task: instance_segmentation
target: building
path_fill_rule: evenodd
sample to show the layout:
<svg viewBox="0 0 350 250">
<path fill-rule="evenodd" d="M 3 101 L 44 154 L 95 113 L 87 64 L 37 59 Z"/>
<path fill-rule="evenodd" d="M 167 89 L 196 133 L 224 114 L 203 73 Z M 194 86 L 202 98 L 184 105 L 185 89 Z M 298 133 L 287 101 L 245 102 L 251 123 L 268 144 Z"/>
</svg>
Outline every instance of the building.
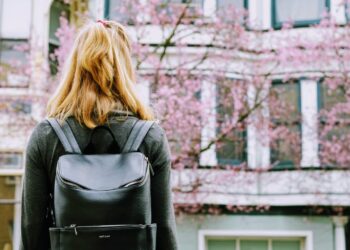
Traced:
<svg viewBox="0 0 350 250">
<path fill-rule="evenodd" d="M 350 201 L 349 180 L 350 170 L 330 169 L 326 172 L 318 170 L 319 163 L 317 129 L 301 123 L 301 153 L 300 168 L 287 171 L 271 170 L 264 172 L 240 172 L 229 186 L 218 187 L 226 192 L 208 193 L 202 191 L 203 203 L 221 206 L 235 204 L 237 208 L 263 205 L 270 208 L 259 211 L 226 210 L 223 214 L 187 214 L 178 217 L 178 233 L 181 250 L 341 250 L 350 249 L 350 228 L 348 220 Z M 60 44 L 54 34 L 58 26 L 59 15 L 63 10 L 71 21 L 78 23 L 79 19 L 73 14 L 77 10 L 87 10 L 95 18 L 113 17 L 110 11 L 122 1 L 114 0 L 71 0 L 71 6 L 57 0 L 0 0 L 0 65 L 7 64 L 14 58 L 25 60 L 23 52 L 11 50 L 11 46 L 24 44 L 29 41 L 33 44 L 31 74 L 30 79 L 10 72 L 1 80 L 0 93 L 1 100 L 0 107 L 4 106 L 19 109 L 23 122 L 27 122 L 29 127 L 42 118 L 43 106 L 38 102 L 18 101 L 20 97 L 30 97 L 40 100 L 47 98 L 47 92 L 39 88 L 37 84 L 46 80 L 41 65 L 48 62 L 48 55 Z M 302 30 L 307 33 L 314 31 L 308 25 L 319 22 L 324 11 L 327 7 L 340 25 L 348 22 L 348 10 L 345 5 L 340 5 L 341 0 L 295 0 L 291 1 L 273 0 L 195 0 L 192 5 L 202 9 L 205 15 L 212 15 L 217 8 L 231 3 L 248 10 L 250 19 L 257 29 L 266 30 L 273 28 L 280 29 L 283 21 L 294 20 L 294 30 Z M 14 135 L 11 131 L 11 121 L 6 113 L 1 113 L 0 132 L 2 138 L 0 142 L 0 249 L 18 249 L 20 233 L 20 209 L 21 177 L 23 173 L 25 146 L 28 130 L 16 131 L 16 140 L 12 139 Z M 254 168 L 271 163 L 273 157 L 281 157 L 281 161 L 289 162 L 274 152 L 270 148 L 259 143 L 253 128 L 248 127 L 245 150 L 229 157 L 221 155 L 213 147 L 201 156 L 201 165 L 214 166 L 222 160 L 235 161 L 247 160 L 249 168 Z M 316 81 L 309 77 L 308 73 L 301 72 L 296 85 L 287 92 L 292 96 L 298 111 L 305 122 L 314 119 L 313 115 L 317 114 L 319 100 L 322 96 Z M 203 138 L 214 132 L 209 125 L 203 129 Z M 176 195 L 176 202 L 180 205 L 184 198 L 181 193 Z M 240 186 L 241 179 L 250 179 L 249 185 Z M 319 180 L 328 180 L 331 185 L 323 185 Z M 187 1 L 172 1 L 180 4 Z M 184 173 L 175 173 L 175 182 L 178 175 Z M 297 177 L 300 182 L 292 182 Z M 338 208 L 344 212 L 340 214 Z M 20 15 L 21 21 L 17 20 Z"/>
</svg>

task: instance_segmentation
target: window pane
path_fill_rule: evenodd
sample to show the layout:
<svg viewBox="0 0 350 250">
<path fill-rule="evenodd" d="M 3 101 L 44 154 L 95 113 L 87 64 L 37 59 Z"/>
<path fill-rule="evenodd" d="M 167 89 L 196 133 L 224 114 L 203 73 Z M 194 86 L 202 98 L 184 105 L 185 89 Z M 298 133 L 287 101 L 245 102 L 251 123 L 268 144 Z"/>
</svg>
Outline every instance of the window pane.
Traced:
<svg viewBox="0 0 350 250">
<path fill-rule="evenodd" d="M 57 37 L 55 33 L 60 26 L 60 18 L 62 15 L 69 19 L 70 15 L 70 12 L 69 5 L 62 2 L 55 0 L 52 4 L 50 8 L 50 15 L 49 34 L 49 43 L 59 46 L 59 42 Z"/>
<path fill-rule="evenodd" d="M 222 9 L 226 8 L 230 6 L 234 6 L 236 8 L 243 9 L 244 7 L 244 0 L 217 0 L 217 9 Z"/>
<path fill-rule="evenodd" d="M 271 164 L 280 167 L 289 167 L 298 164 L 300 160 L 300 152 L 301 148 L 300 141 L 300 95 L 299 84 L 295 82 L 289 83 L 273 83 L 270 99 L 270 114 L 272 121 L 272 129 L 277 132 L 272 139 L 271 144 Z"/>
<path fill-rule="evenodd" d="M 21 169 L 22 167 L 22 158 L 23 158 L 22 154 L 18 153 L 0 153 L 0 169 Z"/>
<path fill-rule="evenodd" d="M 238 124 L 234 128 L 230 128 L 229 133 L 225 133 L 225 135 L 216 145 L 217 160 L 220 165 L 237 165 L 242 163 L 246 161 L 246 152 L 247 144 L 246 129 L 245 124 Z M 238 97 L 233 93 L 232 89 L 237 85 L 237 88 L 242 88 L 241 84 L 245 84 L 241 81 L 230 80 L 226 82 L 222 82 L 220 86 L 218 84 L 217 89 L 217 136 L 221 137 L 223 131 L 227 131 L 227 129 L 232 123 L 232 118 L 235 114 L 235 101 Z M 242 105 L 246 105 L 244 99 L 239 100 L 241 101 L 237 101 Z"/>
<path fill-rule="evenodd" d="M 302 21 L 312 21 L 319 20 L 322 16 L 323 12 L 326 11 L 326 0 L 292 0 L 294 1 L 288 0 L 275 0 L 275 12 L 276 10 L 275 17 L 277 22 L 286 22 L 291 21 L 295 22 Z"/>
<path fill-rule="evenodd" d="M 266 240 L 241 240 L 240 243 L 240 250 L 268 250 L 268 241 Z"/>
<path fill-rule="evenodd" d="M 209 240 L 208 243 L 208 250 L 236 250 L 236 241 L 234 240 Z"/>
<path fill-rule="evenodd" d="M 339 103 L 345 103 L 346 101 L 346 97 L 345 90 L 341 89 L 342 88 L 337 88 L 333 90 L 330 90 L 328 86 L 325 84 L 321 84 L 320 87 L 320 108 L 323 109 L 323 108 L 329 110 L 336 104 Z"/>
<path fill-rule="evenodd" d="M 229 138 L 221 140 L 222 141 L 218 144 L 217 151 L 217 159 L 219 164 L 224 165 L 236 165 L 240 164 L 245 161 L 246 157 L 246 131 L 236 131 L 232 133 L 232 134 Z"/>
<path fill-rule="evenodd" d="M 273 119 L 277 120 L 281 120 L 285 121 L 286 117 L 290 121 L 298 119 L 300 112 L 299 107 L 300 101 L 299 103 L 300 98 L 299 85 L 297 82 L 285 83 L 278 83 L 278 82 L 273 84 L 272 94 L 274 99 L 279 103 L 286 107 L 289 110 L 287 111 L 284 109 L 277 109 L 272 107 L 270 110 L 270 113 Z M 287 117 L 284 112 L 288 113 Z"/>
<path fill-rule="evenodd" d="M 107 13 L 109 19 L 113 20 L 120 21 L 126 18 L 127 17 L 123 15 L 120 10 L 124 5 L 122 0 L 109 0 L 109 13 Z"/>
<path fill-rule="evenodd" d="M 284 240 L 276 241 L 278 240 L 272 242 L 272 250 L 301 250 L 300 247 L 300 241 L 298 240 L 294 240 L 292 241 L 288 240 Z"/>
<path fill-rule="evenodd" d="M 28 46 L 27 41 L 19 40 L 0 40 L 0 87 L 24 87 L 28 85 L 29 79 L 24 72 L 27 60 L 26 55 L 27 57 L 26 47 Z"/>
</svg>

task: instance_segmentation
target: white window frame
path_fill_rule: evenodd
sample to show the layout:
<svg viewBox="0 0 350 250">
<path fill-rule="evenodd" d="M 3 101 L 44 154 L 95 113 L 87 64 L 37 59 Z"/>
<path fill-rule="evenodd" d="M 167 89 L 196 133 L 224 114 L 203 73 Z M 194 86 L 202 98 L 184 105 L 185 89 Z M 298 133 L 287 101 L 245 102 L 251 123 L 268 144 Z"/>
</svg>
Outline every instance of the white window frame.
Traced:
<svg viewBox="0 0 350 250">
<path fill-rule="evenodd" d="M 277 239 L 282 238 L 280 239 L 291 238 L 300 238 L 304 240 L 304 245 L 302 250 L 313 250 L 313 231 L 304 231 L 274 230 L 260 230 L 262 231 L 256 230 L 198 230 L 198 250 L 207 250 L 207 239 L 210 238 L 228 238 L 226 239 L 235 238 L 272 238 Z"/>
</svg>

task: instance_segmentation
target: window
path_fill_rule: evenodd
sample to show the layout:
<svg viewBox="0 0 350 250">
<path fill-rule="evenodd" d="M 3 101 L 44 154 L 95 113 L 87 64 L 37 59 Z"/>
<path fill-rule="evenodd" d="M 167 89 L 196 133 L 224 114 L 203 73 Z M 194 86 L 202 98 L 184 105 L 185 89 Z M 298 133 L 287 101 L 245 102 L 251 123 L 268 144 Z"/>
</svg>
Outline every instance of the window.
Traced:
<svg viewBox="0 0 350 250">
<path fill-rule="evenodd" d="M 0 155 L 0 223 L 0 249 L 15 249 L 15 246 L 12 245 L 14 239 L 16 239 L 19 235 L 18 230 L 14 230 L 16 224 L 18 228 L 20 220 L 20 213 L 17 212 L 16 206 L 19 206 L 20 202 L 21 177 L 12 174 L 12 172 L 16 172 L 16 170 L 21 170 L 23 167 L 23 152 L 1 152 Z"/>
<path fill-rule="evenodd" d="M 210 250 L 300 250 L 304 249 L 303 246 L 303 241 L 300 239 L 273 239 L 275 238 L 267 239 L 254 239 L 237 238 L 233 239 L 207 239 L 207 249 Z"/>
<path fill-rule="evenodd" d="M 104 14 L 106 19 L 113 20 L 121 22 L 123 22 L 127 21 L 127 17 L 126 14 L 122 13 L 125 12 L 120 10 L 125 7 L 126 7 L 126 5 L 124 1 L 120 0 L 106 0 L 105 3 L 105 14 Z"/>
<path fill-rule="evenodd" d="M 0 153 L 0 169 L 21 169 L 22 167 L 23 156 L 22 153 L 10 153 L 2 152 L 4 153 Z"/>
<path fill-rule="evenodd" d="M 244 122 L 237 124 L 228 134 L 226 133 L 224 137 L 217 142 L 216 147 L 216 153 L 217 161 L 219 165 L 237 165 L 241 164 L 245 162 L 247 158 L 247 138 L 246 127 Z M 220 137 L 223 132 L 233 123 L 232 119 L 234 115 L 236 107 L 235 107 L 234 103 L 236 98 L 241 98 L 240 100 L 236 100 L 245 106 L 244 93 L 242 94 L 236 95 L 233 93 L 235 86 L 244 84 L 244 81 L 234 80 L 230 79 L 230 80 L 224 82 L 217 86 L 217 131 L 217 136 Z M 246 90 L 244 86 L 237 86 L 244 92 L 246 93 Z M 240 112 L 244 112 L 243 108 Z"/>
<path fill-rule="evenodd" d="M 70 0 L 70 22 L 77 26 L 78 27 L 82 26 L 84 22 L 83 15 L 86 14 L 89 8 L 88 0 Z"/>
<path fill-rule="evenodd" d="M 239 9 L 247 9 L 248 7 L 248 1 L 246 0 L 217 0 L 217 10 L 221 10 L 226 8 L 232 6 Z"/>
<path fill-rule="evenodd" d="M 285 168 L 296 166 L 300 162 L 301 154 L 301 142 L 300 138 L 301 126 L 300 120 L 301 112 L 300 85 L 298 81 L 286 82 L 277 81 L 272 84 L 272 88 L 269 102 L 270 102 L 271 129 L 273 132 L 271 138 L 271 164 L 276 167 Z"/>
<path fill-rule="evenodd" d="M 133 21 L 138 14 L 137 9 L 132 6 L 136 3 L 126 1 L 118 0 L 105 0 L 105 19 L 115 20 L 129 25 L 133 25 L 134 21 Z M 177 13 L 177 7 L 181 7 L 182 5 L 189 4 L 189 7 L 187 11 L 186 18 L 192 18 L 198 15 L 199 10 L 201 10 L 203 5 L 203 0 L 160 0 L 158 6 L 158 10 L 163 10 L 165 9 L 169 16 L 173 13 Z"/>
<path fill-rule="evenodd" d="M 7 39 L 1 40 L 0 38 L 0 87 L 28 87 L 29 79 L 25 72 L 27 71 L 25 69 L 27 60 L 28 45 L 27 40 L 15 40 Z"/>
<path fill-rule="evenodd" d="M 344 0 L 343 2 L 345 10 L 345 14 L 346 20 L 348 23 L 350 20 L 350 0 Z"/>
<path fill-rule="evenodd" d="M 10 177 L 4 176 L 0 176 L 0 215 L 1 213 L 0 220 L 0 249 L 12 249 L 13 235 L 13 229 L 15 209 L 14 203 L 15 201 L 15 196 L 16 186 L 12 184 L 9 184 L 8 179 Z"/>
<path fill-rule="evenodd" d="M 170 4 L 185 4 L 189 3 L 195 5 L 202 5 L 202 0 L 162 0 L 162 2 Z"/>
<path fill-rule="evenodd" d="M 319 22 L 323 15 L 328 9 L 329 5 L 329 0 L 292 0 L 272 0 L 272 22 L 274 28 L 281 28 L 282 24 L 286 22 L 291 22 L 297 27 L 301 27 L 311 25 Z"/>
<path fill-rule="evenodd" d="M 50 10 L 50 14 L 49 35 L 49 56 L 50 70 L 51 74 L 55 75 L 57 72 L 58 68 L 58 62 L 56 57 L 52 56 L 57 48 L 60 46 L 59 41 L 56 35 L 56 31 L 60 26 L 60 18 L 63 14 L 68 20 L 70 16 L 70 9 L 68 4 L 66 4 L 62 1 L 55 0 L 52 4 Z"/>
<path fill-rule="evenodd" d="M 319 120 L 320 148 L 320 158 L 323 166 L 335 166 L 346 167 L 349 165 L 342 160 L 349 152 L 348 145 L 348 141 L 350 137 L 350 111 L 346 108 L 342 107 L 343 103 L 347 103 L 346 91 L 341 85 L 334 89 L 329 88 L 328 84 L 324 82 L 320 82 L 318 85 L 318 104 L 320 113 Z M 338 148 L 337 153 L 331 153 L 333 148 Z M 332 113 L 330 120 L 326 117 Z"/>
</svg>

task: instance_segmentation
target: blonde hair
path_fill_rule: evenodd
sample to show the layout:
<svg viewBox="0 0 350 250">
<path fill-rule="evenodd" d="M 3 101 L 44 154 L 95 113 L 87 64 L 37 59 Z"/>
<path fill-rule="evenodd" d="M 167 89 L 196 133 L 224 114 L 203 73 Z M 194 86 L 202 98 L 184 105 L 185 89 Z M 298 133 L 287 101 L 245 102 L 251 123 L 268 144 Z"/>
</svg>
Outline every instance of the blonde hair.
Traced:
<svg viewBox="0 0 350 250">
<path fill-rule="evenodd" d="M 53 117 L 63 120 L 73 115 L 80 123 L 90 128 L 106 123 L 110 113 L 117 108 L 133 112 L 141 119 L 146 120 L 150 120 L 154 119 L 152 111 L 146 106 L 141 101 L 137 96 L 134 89 L 135 79 L 135 74 L 132 63 L 131 56 L 131 44 L 125 29 L 121 24 L 113 21 L 100 21 L 85 25 L 80 31 L 75 41 L 70 55 L 66 61 L 59 87 L 54 95 L 49 101 L 47 109 L 48 117 Z"/>
</svg>

